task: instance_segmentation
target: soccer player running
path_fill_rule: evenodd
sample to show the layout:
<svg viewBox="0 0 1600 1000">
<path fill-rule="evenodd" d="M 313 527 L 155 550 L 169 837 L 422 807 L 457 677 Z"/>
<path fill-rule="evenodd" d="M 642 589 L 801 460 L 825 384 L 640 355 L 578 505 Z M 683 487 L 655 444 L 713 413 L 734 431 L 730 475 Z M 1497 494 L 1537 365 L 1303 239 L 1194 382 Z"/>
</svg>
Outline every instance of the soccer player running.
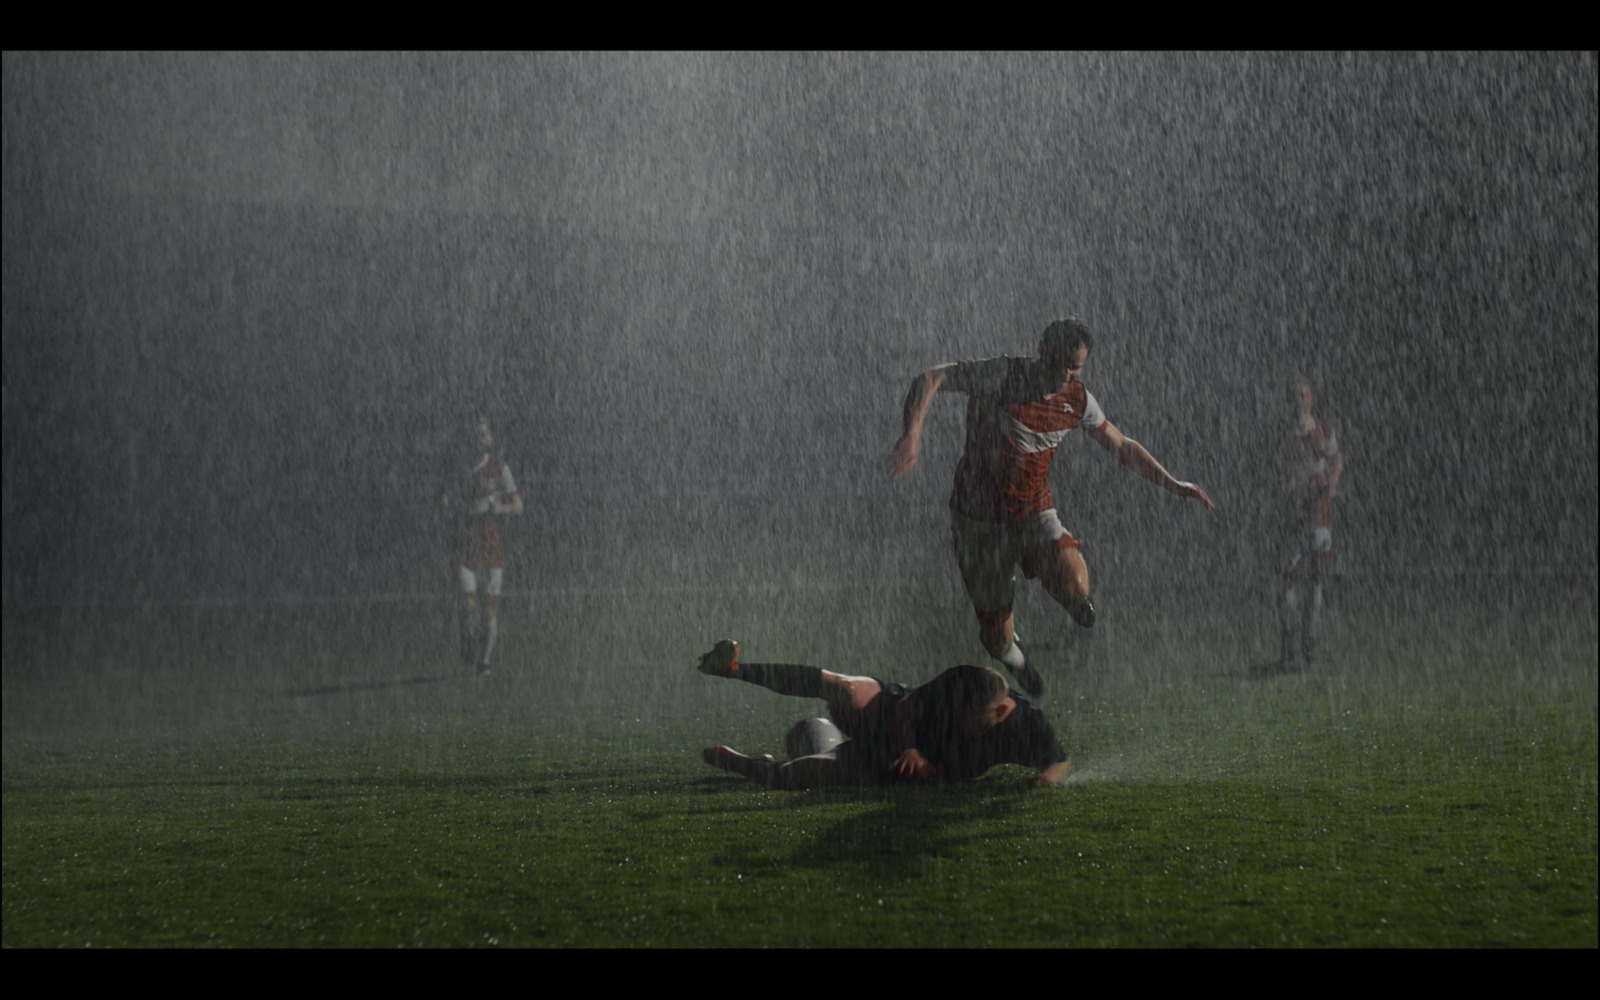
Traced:
<svg viewBox="0 0 1600 1000">
<path fill-rule="evenodd" d="M 818 719 L 802 723 L 789 733 L 792 754 L 796 736 L 804 734 L 811 744 L 803 755 L 778 763 L 770 755 L 750 756 L 720 745 L 702 751 L 705 763 L 760 782 L 770 789 L 807 789 L 824 787 L 963 782 L 977 777 L 996 764 L 1013 763 L 1033 768 L 1035 787 L 1059 784 L 1071 768 L 1047 718 L 1020 693 L 1009 690 L 1003 676 L 991 668 L 963 665 L 950 668 L 920 687 L 837 673 L 806 665 L 740 662 L 738 644 L 725 638 L 699 659 L 699 672 L 761 685 L 781 694 L 825 700 L 833 724 Z"/>
<path fill-rule="evenodd" d="M 457 515 L 453 555 L 464 600 L 460 615 L 460 651 L 464 664 L 476 663 L 479 676 L 489 675 L 498 632 L 498 608 L 503 588 L 503 546 L 499 517 L 520 515 L 524 508 L 510 466 L 494 453 L 494 439 L 488 418 L 479 416 L 473 425 L 468 460 L 443 495 L 445 506 Z M 479 588 L 483 591 L 481 627 Z"/>
<path fill-rule="evenodd" d="M 903 432 L 891 455 L 891 475 L 901 477 L 917 465 L 925 417 L 938 391 L 956 391 L 968 395 L 965 442 L 950 501 L 954 549 L 966 591 L 976 611 L 983 647 L 1006 667 L 1029 694 L 1037 698 L 1044 691 L 1043 677 L 1029 665 L 1015 638 L 1012 609 L 1017 565 L 1040 584 L 1083 628 L 1092 627 L 1096 616 L 1079 541 L 1061 525 L 1046 478 L 1056 449 L 1072 429 L 1081 428 L 1130 471 L 1175 494 L 1216 507 L 1199 485 L 1177 480 L 1137 442 L 1124 436 L 1107 418 L 1080 379 L 1093 342 L 1091 329 L 1080 319 L 1068 318 L 1051 322 L 1043 331 L 1036 358 L 1004 357 L 939 365 L 914 378 L 904 403 Z"/>
<path fill-rule="evenodd" d="M 1283 440 L 1285 505 L 1290 540 L 1287 559 L 1283 566 L 1279 604 L 1281 635 L 1279 669 L 1293 668 L 1293 633 L 1297 620 L 1300 627 L 1300 653 L 1306 669 L 1312 666 L 1315 649 L 1315 635 L 1323 601 L 1323 581 L 1326 568 L 1334 559 L 1331 528 L 1331 504 L 1344 468 L 1344 458 L 1330 422 L 1313 415 L 1314 393 L 1308 380 L 1298 376 L 1289 383 L 1293 417 Z"/>
</svg>

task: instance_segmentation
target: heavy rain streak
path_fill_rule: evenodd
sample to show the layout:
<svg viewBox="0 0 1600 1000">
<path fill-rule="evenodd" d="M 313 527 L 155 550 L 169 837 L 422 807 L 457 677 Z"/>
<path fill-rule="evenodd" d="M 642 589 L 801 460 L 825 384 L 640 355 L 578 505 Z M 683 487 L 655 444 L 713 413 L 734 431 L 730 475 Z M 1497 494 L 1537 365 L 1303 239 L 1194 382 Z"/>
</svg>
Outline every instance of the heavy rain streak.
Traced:
<svg viewBox="0 0 1600 1000">
<path fill-rule="evenodd" d="M 512 746 L 524 728 L 609 740 L 609 774 L 652 752 L 682 784 L 710 780 L 698 747 L 750 733 L 751 750 L 806 710 L 695 674 L 695 657 L 729 634 L 764 656 L 915 683 L 956 662 L 992 664 L 951 546 L 951 481 L 963 451 L 967 396 L 941 391 L 928 411 L 917 468 L 890 476 L 908 390 L 919 373 L 948 362 L 1037 353 L 1047 323 L 1081 316 L 1095 337 L 1081 378 L 1110 421 L 1217 508 L 1178 498 L 1131 473 L 1085 434 L 1066 435 L 1048 477 L 1063 526 L 1081 541 L 1100 618 L 1092 638 L 1037 583 L 1017 574 L 1016 627 L 1050 686 L 1043 703 L 1084 773 L 1184 775 L 1187 748 L 1113 754 L 1086 729 L 1095 710 L 1136 713 L 1139 693 L 1236 684 L 1279 656 L 1276 521 L 1295 380 L 1307 381 L 1344 454 L 1321 627 L 1330 671 L 1403 649 L 1440 659 L 1378 700 L 1446 676 L 1466 706 L 1495 704 L 1506 676 L 1449 674 L 1476 640 L 1423 651 L 1413 625 L 1458 613 L 1517 633 L 1519 612 L 1575 614 L 1578 646 L 1595 642 L 1597 534 L 1597 87 L 1593 54 L 7 54 L 3 62 L 3 345 L 5 732 L 36 745 L 165 725 L 226 740 L 328 724 L 489 730 Z M 504 573 L 493 674 L 480 678 L 458 653 L 454 499 L 481 415 L 514 476 L 523 511 L 502 517 Z M 1210 728 L 1237 726 L 1210 695 L 1194 697 Z"/>
</svg>

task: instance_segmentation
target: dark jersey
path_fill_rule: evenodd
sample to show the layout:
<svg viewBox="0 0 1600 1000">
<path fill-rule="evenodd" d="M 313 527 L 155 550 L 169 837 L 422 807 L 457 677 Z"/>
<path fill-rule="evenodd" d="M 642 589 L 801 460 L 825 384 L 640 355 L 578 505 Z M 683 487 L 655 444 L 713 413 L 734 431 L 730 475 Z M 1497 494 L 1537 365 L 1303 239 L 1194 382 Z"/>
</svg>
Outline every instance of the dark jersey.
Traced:
<svg viewBox="0 0 1600 1000">
<path fill-rule="evenodd" d="M 1016 764 L 1040 771 L 1067 759 L 1045 714 L 1030 703 L 1024 694 L 1012 689 L 1009 693 L 1016 703 L 1016 709 L 1005 721 L 976 737 L 954 738 L 939 746 L 923 749 L 923 753 L 937 769 L 936 779 L 945 782 L 959 782 L 972 780 L 999 764 Z"/>
<path fill-rule="evenodd" d="M 936 769 L 935 780 L 948 783 L 972 780 L 998 764 L 1017 764 L 1040 771 L 1067 759 L 1046 716 L 1019 691 L 1008 691 L 1017 707 L 1005 721 L 983 733 L 964 720 L 960 706 L 963 669 L 956 666 L 914 690 L 900 684 L 882 683 L 883 693 L 854 726 L 840 725 L 848 734 L 865 744 L 853 750 L 871 752 L 879 763 L 891 763 L 904 747 L 915 747 Z"/>
</svg>

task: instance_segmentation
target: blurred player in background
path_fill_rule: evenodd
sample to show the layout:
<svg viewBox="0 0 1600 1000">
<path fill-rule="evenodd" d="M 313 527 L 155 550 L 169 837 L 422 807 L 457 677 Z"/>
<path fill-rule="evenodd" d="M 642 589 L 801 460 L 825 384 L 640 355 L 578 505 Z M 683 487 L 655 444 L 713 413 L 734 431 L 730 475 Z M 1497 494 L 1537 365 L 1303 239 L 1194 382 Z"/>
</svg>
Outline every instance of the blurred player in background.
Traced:
<svg viewBox="0 0 1600 1000">
<path fill-rule="evenodd" d="M 1283 510 L 1288 540 L 1279 596 L 1281 643 L 1279 667 L 1287 669 L 1294 665 L 1293 633 L 1297 622 L 1300 627 L 1300 653 L 1304 667 L 1311 667 L 1314 655 L 1315 635 L 1323 600 L 1323 580 L 1334 557 L 1331 529 L 1331 504 L 1345 465 L 1332 425 L 1313 414 L 1314 396 L 1309 380 L 1296 376 L 1290 383 L 1292 423 L 1283 438 L 1284 484 L 1285 494 Z"/>
<path fill-rule="evenodd" d="M 498 634 L 498 609 L 503 587 L 503 548 L 499 517 L 520 515 L 524 508 L 510 466 L 494 453 L 494 439 L 488 418 L 479 415 L 473 426 L 465 463 L 453 474 L 456 478 L 443 494 L 444 505 L 457 516 L 453 546 L 457 575 L 465 598 L 460 614 L 460 650 L 463 663 L 476 663 L 479 676 L 488 675 Z"/>
<path fill-rule="evenodd" d="M 1124 436 L 1108 419 L 1080 380 L 1093 340 L 1089 326 L 1072 317 L 1049 323 L 1041 336 L 1037 358 L 1002 357 L 940 365 L 916 377 L 904 402 L 903 433 L 891 456 L 891 475 L 901 477 L 917 465 L 925 416 L 939 390 L 968 394 L 965 443 L 950 502 L 954 548 L 966 590 L 977 614 L 983 647 L 1009 670 L 1026 692 L 1036 697 L 1043 693 L 1043 680 L 1016 642 L 1012 610 L 1017 565 L 1028 578 L 1037 577 L 1048 594 L 1064 607 L 1080 626 L 1091 627 L 1095 619 L 1087 569 L 1076 538 L 1063 528 L 1053 502 L 1047 478 L 1054 452 L 1070 431 L 1079 427 L 1133 473 L 1179 496 L 1196 499 L 1212 510 L 1215 506 L 1197 484 L 1178 481 L 1137 442 Z"/>
<path fill-rule="evenodd" d="M 1047 718 L 1023 694 L 1009 690 L 1003 675 L 991 668 L 963 665 L 950 668 L 916 689 L 870 677 L 845 675 L 799 664 L 740 663 L 738 643 L 725 639 L 700 658 L 698 669 L 707 675 L 744 680 L 787 695 L 825 700 L 831 720 L 808 719 L 792 729 L 786 742 L 793 760 L 778 763 L 770 755 L 750 756 L 720 745 L 702 751 L 705 763 L 756 780 L 772 790 L 907 783 L 951 783 L 972 780 L 997 764 L 1012 763 L 1034 768 L 1035 787 L 1059 784 L 1071 768 Z"/>
</svg>

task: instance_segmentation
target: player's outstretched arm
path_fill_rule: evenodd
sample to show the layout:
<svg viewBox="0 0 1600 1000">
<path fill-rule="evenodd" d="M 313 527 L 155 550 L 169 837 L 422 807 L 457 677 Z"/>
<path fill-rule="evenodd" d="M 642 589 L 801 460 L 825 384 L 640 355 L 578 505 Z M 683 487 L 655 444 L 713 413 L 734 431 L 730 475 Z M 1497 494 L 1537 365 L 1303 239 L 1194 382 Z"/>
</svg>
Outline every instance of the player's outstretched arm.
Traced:
<svg viewBox="0 0 1600 1000">
<path fill-rule="evenodd" d="M 1071 769 L 1071 760 L 1066 760 L 1038 772 L 1033 781 L 1033 787 L 1053 787 L 1062 784 Z"/>
<path fill-rule="evenodd" d="M 947 364 L 923 372 L 914 379 L 903 403 L 903 432 L 891 455 L 890 470 L 893 477 L 897 478 L 903 476 L 916 466 L 920 457 L 920 440 L 926 415 L 949 370 L 955 366 Z"/>
<path fill-rule="evenodd" d="M 1181 497 L 1197 499 L 1209 509 L 1215 509 L 1215 505 L 1197 484 L 1177 480 L 1137 442 L 1124 435 L 1108 420 L 1086 432 L 1122 465 L 1141 477 Z"/>
</svg>

